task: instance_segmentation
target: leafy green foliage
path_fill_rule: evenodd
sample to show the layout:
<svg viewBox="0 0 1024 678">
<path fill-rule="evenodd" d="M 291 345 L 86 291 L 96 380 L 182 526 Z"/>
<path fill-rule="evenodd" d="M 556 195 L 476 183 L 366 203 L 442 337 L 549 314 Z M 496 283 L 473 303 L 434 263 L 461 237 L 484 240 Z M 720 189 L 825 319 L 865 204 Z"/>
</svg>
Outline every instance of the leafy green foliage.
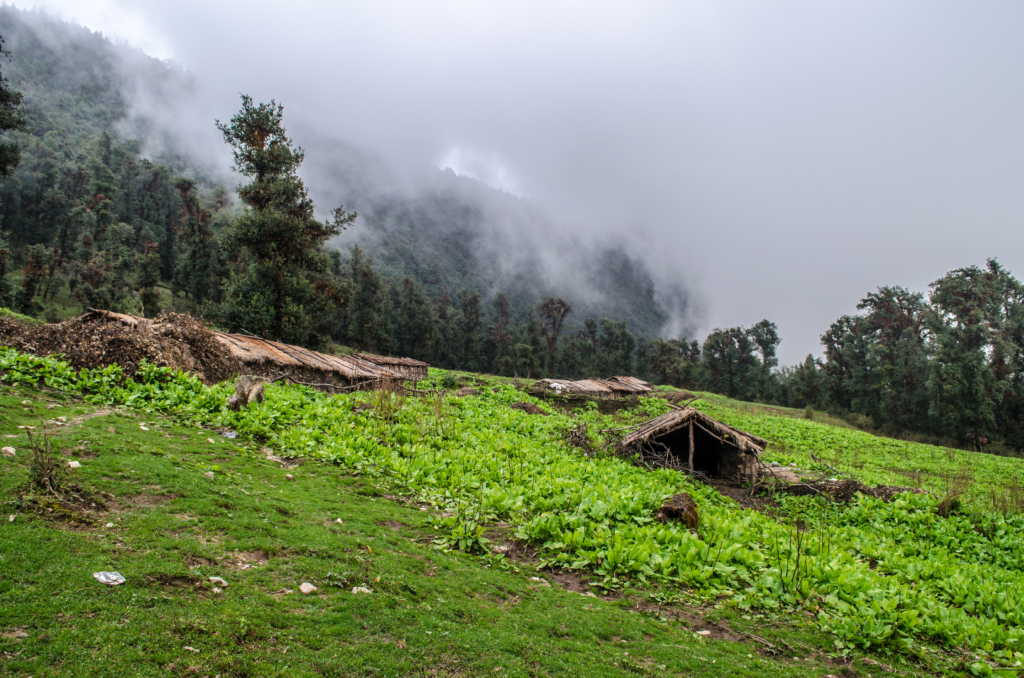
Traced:
<svg viewBox="0 0 1024 678">
<path fill-rule="evenodd" d="M 119 369 L 74 372 L 58 361 L 24 356 L 5 348 L 0 353 L 0 373 L 6 383 L 41 383 L 94 400 L 167 413 L 265 439 L 281 454 L 321 459 L 393 486 L 441 508 L 449 515 L 436 522 L 438 547 L 481 553 L 487 549 L 484 524 L 498 520 L 538 547 L 542 566 L 593 573 L 605 588 L 652 585 L 691 589 L 707 599 L 725 595 L 737 609 L 811 612 L 834 637 L 837 650 L 883 646 L 917 654 L 924 643 L 967 648 L 996 662 L 1018 662 L 1024 649 L 1024 602 L 1017 562 L 1024 550 L 1022 517 L 991 514 L 938 516 L 934 497 L 904 495 L 889 504 L 863 498 L 846 508 L 822 504 L 815 498 L 791 498 L 782 503 L 786 515 L 805 524 L 803 532 L 760 513 L 745 511 L 713 490 L 671 470 L 646 471 L 611 456 L 584 457 L 561 441 L 568 416 L 533 417 L 508 406 L 529 396 L 499 382 L 478 397 L 411 399 L 378 415 L 367 393 L 334 398 L 300 387 L 269 386 L 263 406 L 233 414 L 224 407 L 227 386 L 207 388 L 193 378 L 150 366 L 140 368 L 136 381 L 124 381 Z M 856 445 L 922 461 L 929 449 L 798 419 L 744 416 L 713 400 L 701 405 L 714 415 L 785 445 L 788 455 L 824 453 L 829 445 Z M 654 520 L 662 501 L 684 488 L 698 502 L 699 536 L 681 526 Z M 609 421 L 589 407 L 574 416 L 594 430 L 607 430 Z M 667 409 L 663 402 L 652 399 L 626 417 L 643 418 Z"/>
</svg>

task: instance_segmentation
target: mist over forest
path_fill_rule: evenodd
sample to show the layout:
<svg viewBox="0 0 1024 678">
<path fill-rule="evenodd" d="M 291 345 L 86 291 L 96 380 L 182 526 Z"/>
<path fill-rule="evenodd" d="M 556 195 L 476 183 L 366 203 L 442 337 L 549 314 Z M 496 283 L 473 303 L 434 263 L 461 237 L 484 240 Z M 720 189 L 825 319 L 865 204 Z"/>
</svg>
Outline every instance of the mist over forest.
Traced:
<svg viewBox="0 0 1024 678">
<path fill-rule="evenodd" d="M 441 167 L 397 168 L 369 151 L 300 124 L 290 132 L 288 102 L 258 101 L 243 95 L 238 112 L 211 121 L 195 114 L 191 74 L 80 26 L 41 13 L 2 6 L 0 30 L 11 58 L 0 65 L 10 91 L 5 103 L 4 181 L 0 185 L 0 303 L 24 315 L 59 323 L 94 307 L 152 317 L 168 311 L 196 314 L 216 326 L 327 351 L 362 351 L 413 357 L 441 367 L 524 377 L 581 378 L 631 374 L 658 384 L 712 391 L 744 400 L 829 411 L 860 428 L 936 440 L 1002 454 L 1019 454 L 1024 442 L 1024 286 L 995 259 L 935 274 L 927 293 L 892 285 L 879 287 L 819 334 L 824 353 L 793 366 L 779 365 L 780 329 L 770 317 L 744 326 L 714 328 L 698 341 L 705 303 L 685 282 L 690 260 L 684 250 L 668 268 L 659 242 L 637 237 L 626 226 L 614 237 L 567 225 L 549 205 Z M 731 275 L 729 252 L 722 252 L 719 279 Z"/>
</svg>

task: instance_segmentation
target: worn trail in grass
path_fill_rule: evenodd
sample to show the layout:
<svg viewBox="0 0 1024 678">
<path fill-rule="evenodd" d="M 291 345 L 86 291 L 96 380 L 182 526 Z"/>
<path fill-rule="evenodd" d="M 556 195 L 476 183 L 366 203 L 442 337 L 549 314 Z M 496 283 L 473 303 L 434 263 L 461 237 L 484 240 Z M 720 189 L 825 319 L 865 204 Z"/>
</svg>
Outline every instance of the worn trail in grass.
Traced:
<svg viewBox="0 0 1024 678">
<path fill-rule="evenodd" d="M 615 600 L 595 599 L 532 580 L 533 568 L 504 569 L 467 555 L 438 552 L 429 546 L 431 509 L 384 496 L 371 483 L 312 460 L 290 470 L 264 459 L 257 446 L 149 414 L 103 409 L 30 388 L 0 386 L 0 437 L 18 450 L 16 458 L 0 458 L 0 485 L 5 507 L 0 544 L 0 673 L 9 675 L 144 676 L 291 676 L 314 675 L 373 676 L 760 675 L 817 676 L 851 670 L 831 665 L 809 645 L 825 638 L 795 626 L 782 630 L 806 659 L 768 658 L 750 644 L 697 637 L 692 626 L 635 611 L 637 600 L 627 593 Z M 53 442 L 83 466 L 73 473 L 82 484 L 105 494 L 107 505 L 85 513 L 86 522 L 18 511 L 29 467 L 26 427 L 63 416 L 68 424 L 55 427 Z M 110 588 L 93 580 L 93 571 L 118 570 L 128 581 Z M 308 597 L 298 591 L 302 582 L 314 583 L 319 590 Z M 217 594 L 208 577 L 222 577 L 229 585 Z M 367 587 L 372 593 L 352 594 L 353 587 Z M 771 639 L 778 629 L 757 631 Z"/>
</svg>

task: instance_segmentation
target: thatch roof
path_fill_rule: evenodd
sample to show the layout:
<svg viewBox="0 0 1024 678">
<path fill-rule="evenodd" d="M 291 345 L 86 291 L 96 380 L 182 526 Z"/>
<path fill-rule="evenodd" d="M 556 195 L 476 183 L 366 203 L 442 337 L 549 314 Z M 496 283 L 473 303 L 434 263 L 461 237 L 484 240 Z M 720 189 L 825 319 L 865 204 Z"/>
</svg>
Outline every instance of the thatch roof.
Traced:
<svg viewBox="0 0 1024 678">
<path fill-rule="evenodd" d="M 213 331 L 214 336 L 224 344 L 235 358 L 248 365 L 273 366 L 281 368 L 304 368 L 322 372 L 335 373 L 340 375 L 350 382 L 393 379 L 401 379 L 403 375 L 353 356 L 324 354 L 297 346 L 249 336 Z"/>
<path fill-rule="evenodd" d="M 640 395 L 649 393 L 653 390 L 649 383 L 631 376 L 617 376 L 604 379 L 589 379 L 576 381 L 552 379 L 540 379 L 530 389 L 536 392 L 560 395 L 567 394 L 598 397 L 620 397 L 624 395 Z"/>
<path fill-rule="evenodd" d="M 354 353 L 353 357 L 388 369 L 401 374 L 407 378 L 415 380 L 426 379 L 429 375 L 428 371 L 429 365 L 428 363 L 410 358 L 400 357 L 383 356 L 361 353 Z"/>
<path fill-rule="evenodd" d="M 324 354 L 298 346 L 244 335 L 210 331 L 214 339 L 228 351 L 231 356 L 250 368 L 259 368 L 266 373 L 270 367 L 287 374 L 290 370 L 318 373 L 340 377 L 350 384 L 369 382 L 384 382 L 410 378 L 403 370 L 391 369 L 384 364 L 377 364 L 362 357 Z M 149 320 L 125 314 L 89 308 L 88 313 L 81 317 L 83 321 L 116 323 L 132 328 L 153 323 Z M 382 360 L 396 361 L 396 366 L 408 361 L 426 368 L 427 364 L 409 359 L 376 357 Z"/>
<path fill-rule="evenodd" d="M 745 452 L 754 454 L 759 456 L 766 446 L 768 441 L 754 435 L 724 424 L 693 408 L 689 407 L 674 410 L 646 422 L 627 436 L 620 445 L 625 448 L 639 446 L 672 431 L 688 426 L 691 422 L 724 442 L 734 446 Z"/>
</svg>

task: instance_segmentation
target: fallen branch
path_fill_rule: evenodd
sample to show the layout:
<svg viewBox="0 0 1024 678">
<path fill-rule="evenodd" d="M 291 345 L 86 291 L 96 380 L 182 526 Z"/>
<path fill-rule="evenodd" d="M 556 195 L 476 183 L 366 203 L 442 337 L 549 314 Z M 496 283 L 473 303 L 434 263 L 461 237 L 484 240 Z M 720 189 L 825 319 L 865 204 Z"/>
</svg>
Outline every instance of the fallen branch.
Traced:
<svg viewBox="0 0 1024 678">
<path fill-rule="evenodd" d="M 810 455 L 813 460 L 831 470 L 838 475 L 850 475 L 846 473 L 838 470 L 823 461 L 812 453 Z"/>
</svg>

